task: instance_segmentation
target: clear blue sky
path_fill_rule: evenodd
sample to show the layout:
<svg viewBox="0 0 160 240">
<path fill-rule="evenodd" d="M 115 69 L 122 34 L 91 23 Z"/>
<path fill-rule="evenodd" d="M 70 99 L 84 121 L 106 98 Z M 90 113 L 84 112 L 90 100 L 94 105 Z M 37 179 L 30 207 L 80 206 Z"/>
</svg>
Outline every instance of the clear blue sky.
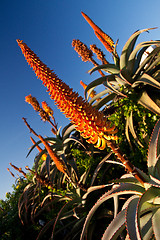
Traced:
<svg viewBox="0 0 160 240">
<path fill-rule="evenodd" d="M 17 38 L 24 40 L 33 51 L 39 56 L 41 60 L 57 73 L 60 78 L 62 79 L 81 95 L 83 95 L 83 90 L 79 82 L 82 80 L 87 84 L 98 77 L 94 73 L 91 77 L 87 72 L 92 66 L 91 64 L 82 62 L 72 47 L 71 43 L 73 39 L 79 39 L 88 45 L 96 43 L 98 47 L 105 51 L 103 47 L 96 38 L 91 28 L 81 15 L 81 10 L 85 13 L 101 28 L 112 37 L 115 42 L 119 38 L 118 52 L 120 54 L 123 45 L 132 33 L 136 30 L 151 27 L 160 27 L 160 19 L 159 14 L 160 4 L 159 0 L 154 1 L 138 0 L 133 1 L 123 0 L 108 1 L 104 0 L 80 0 L 82 1 L 69 0 L 1 0 L 0 5 L 0 92 L 0 104 L 1 108 L 0 129 L 0 166 L 0 198 L 4 198 L 6 192 L 11 191 L 14 180 L 8 172 L 9 162 L 23 168 L 27 165 L 32 166 L 34 157 L 37 153 L 36 149 L 27 159 L 26 156 L 31 145 L 30 134 L 22 120 L 22 116 L 26 118 L 33 129 L 39 134 L 52 136 L 49 125 L 40 121 L 40 117 L 35 113 L 31 106 L 25 102 L 25 96 L 31 94 L 36 97 L 38 101 L 47 101 L 53 108 L 55 117 L 58 122 L 58 126 L 65 126 L 68 122 L 50 99 L 48 94 L 45 88 L 35 75 L 26 62 L 16 41 Z M 145 33 L 140 37 L 140 41 L 160 39 L 160 28 L 149 33 Z M 110 55 L 106 53 L 107 60 L 111 61 Z"/>
</svg>

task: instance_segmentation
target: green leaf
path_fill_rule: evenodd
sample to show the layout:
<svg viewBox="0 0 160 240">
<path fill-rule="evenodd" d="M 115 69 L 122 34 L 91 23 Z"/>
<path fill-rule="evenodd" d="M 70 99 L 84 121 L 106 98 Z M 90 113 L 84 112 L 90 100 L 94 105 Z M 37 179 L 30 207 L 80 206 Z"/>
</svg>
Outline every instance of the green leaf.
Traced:
<svg viewBox="0 0 160 240">
<path fill-rule="evenodd" d="M 155 114 L 156 114 L 160 115 L 160 109 L 156 103 L 150 98 L 146 91 L 144 91 L 138 101 L 138 103 L 142 104 L 141 105 L 149 110 Z"/>
<path fill-rule="evenodd" d="M 158 195 L 160 195 L 160 189 L 155 187 L 151 187 L 142 195 L 139 202 L 137 206 L 136 220 L 137 224 L 136 231 L 137 229 L 137 235 L 138 235 L 143 239 L 145 233 L 147 232 L 145 228 L 145 232 L 142 231 L 142 226 L 141 228 L 142 223 L 143 223 L 141 219 L 140 219 L 142 214 L 144 215 L 145 211 L 147 215 L 147 213 L 152 211 L 156 208 L 160 206 L 158 205 L 152 204 L 154 200 L 155 200 Z M 148 205 L 148 204 L 146 206 L 146 202 L 147 203 L 152 203 Z"/>
<path fill-rule="evenodd" d="M 73 136 L 70 137 L 66 138 L 63 142 L 64 145 L 71 141 L 73 141 L 79 144 L 85 149 L 87 148 L 81 143 L 83 142 L 79 141 L 79 139 Z"/>
<path fill-rule="evenodd" d="M 103 83 L 106 79 L 107 76 L 103 76 L 105 77 L 101 77 L 95 80 L 88 84 L 85 90 L 85 94 L 84 92 L 85 96 L 86 99 L 87 97 L 87 93 L 90 89 L 99 85 L 103 84 Z"/>
<path fill-rule="evenodd" d="M 138 86 L 140 84 L 149 85 L 156 88 L 160 89 L 160 83 L 156 80 L 150 76 L 148 74 L 144 73 L 139 80 L 134 82 L 132 85 L 133 88 Z"/>
<path fill-rule="evenodd" d="M 137 45 L 135 49 L 133 50 L 128 59 L 127 65 L 127 69 L 131 74 L 133 73 L 134 65 L 136 58 L 136 56 L 139 50 L 144 47 L 148 47 L 155 44 L 156 46 L 156 44 L 160 44 L 160 43 L 159 39 L 158 41 L 149 41 L 143 42 Z"/>
<path fill-rule="evenodd" d="M 99 164 L 97 166 L 94 172 L 92 177 L 90 186 L 92 186 L 96 178 L 98 173 L 103 165 L 112 154 L 112 153 L 111 151 L 108 155 L 107 153 L 107 156 L 101 160 Z"/>
<path fill-rule="evenodd" d="M 111 91 L 109 89 L 105 89 L 105 90 L 97 94 L 92 98 L 91 99 L 89 102 L 89 104 L 92 104 L 95 100 L 99 101 L 101 97 L 109 93 Z"/>
<path fill-rule="evenodd" d="M 147 213 L 140 218 L 140 224 L 141 230 L 142 240 L 146 240 L 151 239 L 152 235 L 153 237 L 152 221 L 152 214 L 153 213 L 149 212 Z"/>
<path fill-rule="evenodd" d="M 109 199 L 120 195 L 131 194 L 136 194 L 140 195 L 144 192 L 144 188 L 140 186 L 134 184 L 128 183 L 124 183 L 122 184 L 121 184 L 115 188 L 113 188 L 109 191 L 103 195 L 102 196 L 97 202 L 91 209 L 88 214 L 84 224 L 80 240 L 84 239 L 85 236 L 87 232 L 90 221 L 92 217 L 96 211 L 103 203 Z"/>
<path fill-rule="evenodd" d="M 149 30 L 156 29 L 154 28 L 147 28 L 149 29 L 145 29 L 137 31 L 134 33 L 133 33 L 124 46 L 122 50 L 122 53 L 120 59 L 120 68 L 121 70 L 125 68 L 126 68 L 127 63 L 128 59 L 129 56 L 133 49 L 138 36 L 142 33 Z"/>
<path fill-rule="evenodd" d="M 141 71 L 144 71 L 144 67 L 148 66 L 146 64 L 148 63 L 149 65 L 149 62 L 153 56 L 154 56 L 160 51 L 160 47 L 157 47 L 150 53 L 149 54 L 143 62 L 142 61 L 140 65 L 140 63 L 142 55 L 148 47 L 143 47 L 145 48 L 142 48 L 138 54 L 135 64 L 136 65 L 137 65 L 135 69 L 136 72 L 134 74 L 133 79 L 137 78 L 140 75 Z"/>
<path fill-rule="evenodd" d="M 109 225 L 105 231 L 103 236 L 102 239 L 103 240 L 117 240 L 118 236 L 122 233 L 125 228 L 125 209 L 121 211 L 113 220 Z"/>
<path fill-rule="evenodd" d="M 158 120 L 154 128 L 150 141 L 148 153 L 148 157 L 147 161 L 148 159 L 147 165 L 148 163 L 148 170 L 149 174 L 153 176 L 154 177 L 158 177 L 159 180 L 160 178 L 160 177 L 157 173 L 155 167 L 157 163 L 158 160 L 157 155 L 157 145 L 159 137 L 160 129 L 160 120 Z M 159 156 L 159 153 L 158 154 Z"/>
<path fill-rule="evenodd" d="M 136 215 L 137 206 L 139 199 L 138 195 L 137 197 L 132 198 L 131 200 L 128 204 L 127 208 L 126 209 L 126 225 L 127 229 L 130 239 L 139 240 L 141 239 L 137 237 L 136 228 L 136 223 L 135 219 Z"/>
<path fill-rule="evenodd" d="M 45 160 L 46 169 L 48 177 L 49 180 L 50 178 L 50 160 L 51 160 L 49 155 L 47 155 L 46 162 Z"/>
<path fill-rule="evenodd" d="M 159 208 L 153 212 L 152 221 L 153 230 L 156 240 L 160 240 L 160 225 L 159 227 L 160 221 L 160 208 Z"/>
<path fill-rule="evenodd" d="M 100 69 L 106 71 L 108 73 L 114 74 L 118 74 L 120 70 L 115 64 L 109 64 L 109 63 L 104 65 L 100 65 L 96 67 L 95 67 L 88 71 L 90 74 L 91 74 L 96 71 Z"/>
<path fill-rule="evenodd" d="M 121 97 L 126 97 L 128 96 L 122 93 L 123 92 L 118 91 L 118 89 L 120 89 L 118 84 L 116 83 L 118 82 L 113 82 L 115 83 L 111 82 L 110 84 L 109 78 L 107 78 L 105 83 L 104 84 L 105 86 L 118 95 L 123 96 Z"/>
<path fill-rule="evenodd" d="M 133 111 L 131 111 L 131 112 L 128 118 L 127 117 L 128 125 L 129 129 L 133 137 L 138 144 L 143 148 L 144 147 L 139 140 L 135 132 L 133 124 Z"/>
<path fill-rule="evenodd" d="M 99 109 L 104 106 L 109 102 L 112 100 L 113 100 L 113 98 L 117 95 L 114 93 L 110 93 L 112 94 L 109 94 L 100 100 L 94 103 L 92 106 L 97 108 L 98 109 Z"/>
<path fill-rule="evenodd" d="M 68 124 L 64 129 L 63 127 L 62 136 L 63 141 L 68 138 L 71 133 L 71 132 L 75 130 L 75 126 L 72 124 Z"/>
</svg>

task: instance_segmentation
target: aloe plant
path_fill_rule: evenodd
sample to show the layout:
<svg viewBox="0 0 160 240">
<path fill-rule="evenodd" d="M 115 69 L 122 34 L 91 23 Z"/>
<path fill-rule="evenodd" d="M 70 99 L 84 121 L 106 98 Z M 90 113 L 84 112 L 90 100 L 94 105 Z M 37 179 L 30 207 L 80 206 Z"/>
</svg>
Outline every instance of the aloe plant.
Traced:
<svg viewBox="0 0 160 240">
<path fill-rule="evenodd" d="M 148 168 L 148 175 L 143 173 L 139 168 L 138 170 L 143 176 L 145 180 L 144 184 L 141 184 L 133 175 L 129 174 L 125 174 L 119 179 L 115 180 L 111 190 L 110 190 L 100 197 L 96 203 L 89 212 L 85 222 L 81 236 L 81 240 L 84 239 L 87 234 L 88 228 L 92 218 L 96 212 L 104 203 L 110 199 L 114 200 L 114 217 L 112 221 L 107 227 L 102 237 L 103 240 L 117 239 L 119 235 L 123 239 L 140 240 L 159 239 L 160 233 L 159 227 L 160 211 L 160 173 L 159 169 L 160 163 L 159 155 L 160 151 L 159 145 L 160 141 L 159 132 L 160 134 L 160 119 L 156 125 L 153 131 L 150 141 L 148 152 L 147 162 Z M 122 199 L 119 207 L 120 209 L 118 212 L 118 199 L 122 198 L 126 200 L 122 203 Z"/>
<path fill-rule="evenodd" d="M 130 142 L 129 131 L 137 143 L 142 147 L 144 143 L 140 141 L 134 128 L 134 119 L 135 111 L 137 111 L 137 104 L 140 104 L 151 112 L 160 115 L 160 97 L 159 99 L 160 91 L 159 75 L 160 63 L 160 57 L 159 53 L 160 49 L 160 41 L 148 41 L 140 43 L 136 46 L 136 41 L 141 33 L 146 32 L 156 28 L 151 28 L 139 30 L 132 34 L 123 47 L 120 57 L 117 52 L 117 45 L 119 44 L 113 42 L 112 38 L 102 31 L 86 14 L 82 12 L 83 16 L 92 28 L 95 34 L 108 51 L 112 54 L 114 62 L 101 65 L 97 64 L 98 65 L 89 71 L 91 74 L 95 71 L 101 71 L 101 77 L 89 83 L 85 91 L 85 97 L 89 100 L 95 88 L 100 85 L 104 85 L 104 90 L 96 94 L 89 102 L 91 104 L 98 109 L 103 109 L 104 114 L 109 115 L 116 112 L 117 109 L 122 107 L 126 103 L 122 100 L 128 98 L 133 107 L 127 109 L 127 115 L 125 115 L 126 127 L 126 135 L 129 142 Z M 146 135 L 144 132 L 144 139 Z M 143 118 L 144 124 L 146 124 L 144 120 Z"/>
<path fill-rule="evenodd" d="M 86 238 L 91 240 L 95 234 L 104 232 L 102 239 L 117 239 L 120 235 L 121 239 L 141 239 L 158 238 L 159 234 L 157 224 L 159 217 L 159 193 L 160 182 L 159 163 L 159 135 L 160 121 L 156 123 L 150 142 L 148 154 L 148 175 L 132 164 L 127 155 L 122 152 L 118 143 L 118 136 L 116 125 L 106 113 L 109 106 L 113 107 L 113 112 L 125 105 L 128 99 L 135 104 L 139 103 L 155 114 L 160 115 L 159 100 L 159 73 L 160 59 L 159 55 L 160 47 L 160 41 L 150 41 L 139 44 L 135 47 L 136 40 L 141 33 L 152 29 L 145 29 L 135 32 L 126 43 L 119 58 L 117 51 L 117 44 L 95 24 L 86 14 L 81 13 L 92 27 L 96 35 L 113 57 L 114 63 L 109 63 L 104 57 L 104 53 L 93 44 L 89 48 L 79 40 L 73 40 L 72 44 L 83 60 L 92 62 L 95 66 L 90 72 L 98 71 L 102 76 L 85 87 L 85 100 L 75 92 L 41 61 L 33 51 L 22 40 L 17 40 L 18 44 L 28 63 L 33 69 L 37 77 L 41 79 L 58 108 L 72 122 L 60 132 L 55 124 L 54 137 L 43 137 L 33 131 L 25 120 L 26 124 L 34 135 L 40 139 L 36 142 L 34 141 L 29 153 L 37 147 L 39 152 L 35 159 L 35 170 L 27 169 L 33 173 L 33 179 L 26 187 L 19 201 L 19 215 L 23 222 L 30 219 L 34 222 L 47 211 L 52 211 L 54 204 L 58 203 L 58 207 L 48 222 L 47 219 L 37 238 L 39 239 L 52 227 L 51 237 L 63 238 L 65 240 L 79 238 L 81 232 L 81 240 Z M 92 157 L 95 164 L 94 154 L 96 148 L 101 157 L 110 147 L 111 152 L 105 157 L 100 158 L 94 171 L 91 165 L 82 172 L 82 166 L 78 166 L 73 151 L 77 146 Z M 99 172 L 105 163 L 122 165 L 129 172 L 111 183 L 100 181 Z M 126 135 L 129 142 L 129 129 L 139 145 L 143 147 L 137 136 L 137 131 L 134 127 L 133 120 L 134 112 L 130 108 L 126 116 Z M 46 120 L 50 121 L 52 111 L 45 103 L 42 110 L 38 104 L 36 109 L 42 116 L 43 110 L 48 114 Z M 148 48 L 154 44 L 154 50 L 148 54 L 145 60 L 141 58 Z M 95 86 L 103 85 L 106 89 L 99 93 L 94 92 Z M 93 58 L 94 52 L 103 65 L 99 65 Z M 114 209 L 109 205 L 113 197 L 114 203 Z M 96 227 L 101 221 L 102 227 L 97 231 Z M 114 159 L 108 160 L 113 151 Z M 114 216 L 113 221 L 107 226 L 109 220 Z M 41 166 L 42 155 L 46 157 Z M 142 120 L 146 126 L 146 115 Z M 137 106 L 134 111 L 142 111 Z M 45 149 L 39 148 L 42 142 Z M 104 210 L 103 205 L 110 201 Z M 110 190 L 104 193 L 110 186 Z M 34 108 L 37 103 L 34 101 Z M 29 94 L 29 104 L 31 99 Z"/>
</svg>

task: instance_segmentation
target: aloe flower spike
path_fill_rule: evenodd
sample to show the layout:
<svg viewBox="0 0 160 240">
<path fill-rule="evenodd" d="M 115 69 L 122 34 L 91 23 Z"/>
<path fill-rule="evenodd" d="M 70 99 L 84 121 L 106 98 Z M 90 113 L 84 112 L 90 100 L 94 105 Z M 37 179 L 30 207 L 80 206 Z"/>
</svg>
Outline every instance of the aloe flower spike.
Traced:
<svg viewBox="0 0 160 240">
<path fill-rule="evenodd" d="M 90 19 L 85 13 L 81 12 L 82 15 L 92 28 L 94 31 L 94 32 L 99 39 L 106 48 L 108 51 L 112 53 L 114 50 L 114 42 L 110 36 L 109 36 L 105 33 Z"/>
<path fill-rule="evenodd" d="M 49 93 L 51 97 L 55 102 L 57 106 L 74 125 L 76 130 L 80 132 L 81 136 L 85 138 L 87 142 L 93 144 L 100 149 L 104 149 L 106 145 L 106 140 L 117 140 L 117 136 L 114 135 L 117 131 L 113 125 L 112 127 L 110 121 L 103 115 L 104 114 L 91 106 L 91 105 L 75 92 L 66 84 L 60 79 L 59 79 L 57 75 L 47 67 L 27 45 L 20 40 L 17 40 L 18 44 L 20 47 L 28 63 L 33 69 L 38 78 L 40 78 L 45 86 L 48 88 Z"/>
</svg>

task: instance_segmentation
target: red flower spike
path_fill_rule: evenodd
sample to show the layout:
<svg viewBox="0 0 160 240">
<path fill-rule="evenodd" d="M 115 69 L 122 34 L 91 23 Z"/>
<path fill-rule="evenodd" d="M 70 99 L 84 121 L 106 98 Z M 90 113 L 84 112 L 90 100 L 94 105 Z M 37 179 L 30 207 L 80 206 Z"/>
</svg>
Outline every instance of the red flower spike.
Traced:
<svg viewBox="0 0 160 240">
<path fill-rule="evenodd" d="M 64 174 L 68 172 L 66 172 L 66 167 L 64 163 L 56 154 L 52 149 L 49 144 L 45 141 L 41 135 L 38 136 L 41 141 L 45 147 L 49 155 L 54 162 L 58 170 L 64 173 Z"/>
<path fill-rule="evenodd" d="M 41 79 L 43 83 L 48 89 L 50 96 L 55 102 L 57 106 L 75 126 L 75 128 L 81 133 L 82 137 L 86 138 L 87 142 L 95 144 L 97 141 L 100 143 L 95 146 L 101 149 L 104 149 L 106 145 L 101 146 L 103 140 L 114 140 L 118 138 L 112 135 L 112 133 L 115 133 L 115 126 L 110 127 L 110 123 L 104 115 L 96 109 L 91 106 L 91 105 L 75 92 L 67 85 L 63 81 L 57 77 L 57 75 L 46 66 L 27 45 L 20 40 L 17 40 L 18 44 L 22 51 L 28 63 L 33 69 L 37 77 Z"/>
<path fill-rule="evenodd" d="M 93 29 L 95 34 L 102 43 L 106 48 L 109 52 L 113 52 L 114 48 L 114 42 L 110 36 L 109 36 L 105 33 L 90 19 L 85 13 L 81 12 L 82 15 L 92 28 Z"/>
</svg>

